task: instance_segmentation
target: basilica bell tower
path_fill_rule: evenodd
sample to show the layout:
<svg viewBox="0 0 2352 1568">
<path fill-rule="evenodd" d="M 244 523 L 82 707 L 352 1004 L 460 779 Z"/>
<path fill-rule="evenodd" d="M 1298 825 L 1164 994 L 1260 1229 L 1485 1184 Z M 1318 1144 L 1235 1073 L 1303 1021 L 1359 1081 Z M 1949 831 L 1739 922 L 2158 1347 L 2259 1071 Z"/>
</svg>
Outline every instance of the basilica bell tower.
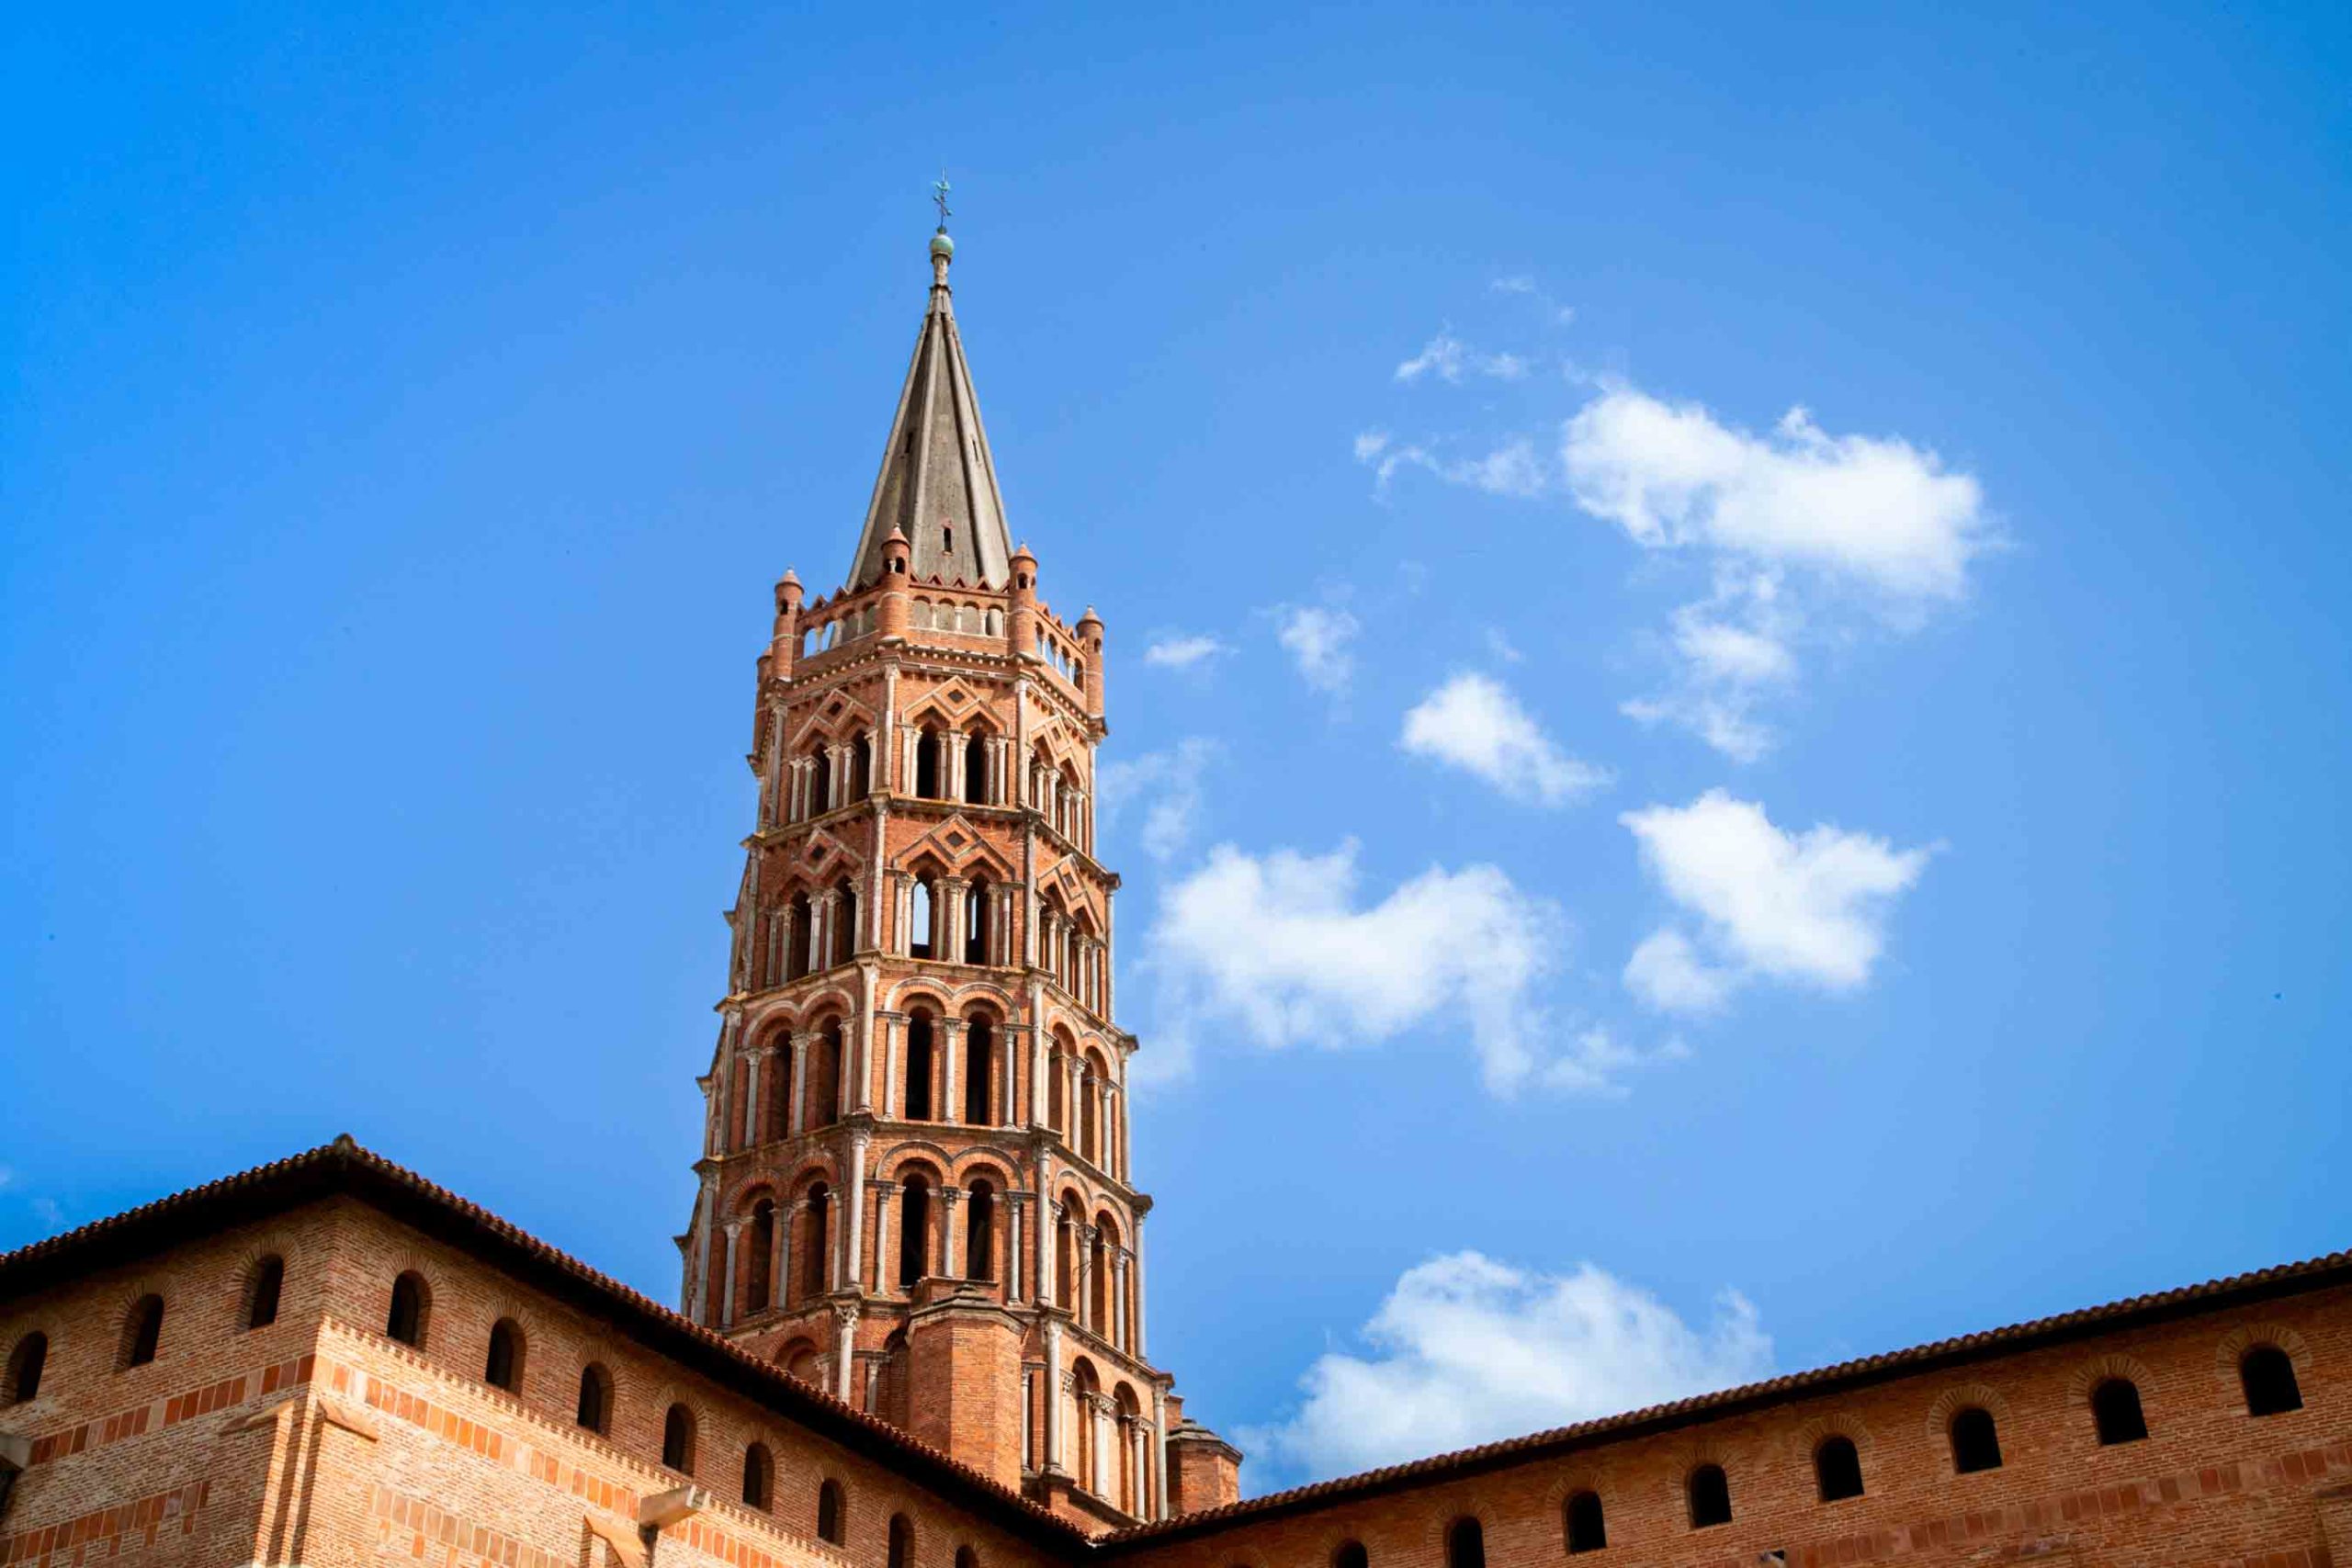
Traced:
<svg viewBox="0 0 2352 1568">
<path fill-rule="evenodd" d="M 1152 1201 L 1133 1185 L 1127 1081 L 1136 1041 L 1114 1022 L 1113 904 L 1119 879 L 1094 858 L 1096 750 L 1104 736 L 1105 626 L 1091 609 L 1067 623 L 1041 599 L 1036 558 L 1014 546 L 952 305 L 944 192 L 927 306 L 844 586 L 813 601 L 789 570 L 775 589 L 773 638 L 761 658 L 749 764 L 760 782 L 757 814 L 734 907 L 729 986 L 710 1072 L 699 1190 L 683 1249 L 684 1312 L 751 1350 L 1093 1529 L 1213 1506 L 1237 1495 L 1238 1453 L 1182 1413 L 1171 1378 L 1147 1359 L 1144 1222 Z"/>
</svg>

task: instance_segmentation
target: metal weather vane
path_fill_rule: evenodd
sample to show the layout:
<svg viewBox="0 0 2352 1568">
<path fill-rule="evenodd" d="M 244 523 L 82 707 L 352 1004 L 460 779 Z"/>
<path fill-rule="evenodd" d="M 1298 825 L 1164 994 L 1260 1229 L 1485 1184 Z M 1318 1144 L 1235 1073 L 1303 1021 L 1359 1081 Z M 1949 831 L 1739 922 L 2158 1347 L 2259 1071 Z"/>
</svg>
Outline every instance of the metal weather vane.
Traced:
<svg viewBox="0 0 2352 1568">
<path fill-rule="evenodd" d="M 941 176 L 933 186 L 933 199 L 938 210 L 940 231 L 944 232 L 950 211 L 947 198 L 951 188 L 944 167 Z"/>
</svg>

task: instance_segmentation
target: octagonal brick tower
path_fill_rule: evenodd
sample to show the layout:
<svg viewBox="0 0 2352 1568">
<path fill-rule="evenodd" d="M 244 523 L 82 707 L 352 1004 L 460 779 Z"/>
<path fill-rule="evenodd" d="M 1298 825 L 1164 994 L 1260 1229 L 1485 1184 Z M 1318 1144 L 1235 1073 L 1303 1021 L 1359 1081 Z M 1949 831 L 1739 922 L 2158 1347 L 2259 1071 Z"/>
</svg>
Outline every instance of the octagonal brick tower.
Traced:
<svg viewBox="0 0 2352 1568">
<path fill-rule="evenodd" d="M 1104 1529 L 1231 1500 L 1239 1455 L 1182 1413 L 1169 1377 L 1146 1359 L 1143 1228 L 1151 1201 L 1131 1184 L 1127 1080 L 1136 1041 L 1114 1023 L 1113 874 L 1094 859 L 1095 750 L 1104 734 L 1103 623 L 1091 611 L 1069 624 L 1040 600 L 1035 558 L 1011 546 L 999 484 L 951 305 L 952 243 L 944 229 L 932 239 L 929 300 L 845 586 L 812 602 L 790 571 L 776 587 L 773 639 L 760 660 L 752 752 L 760 804 L 734 908 L 729 981 L 710 1073 L 699 1190 L 682 1247 L 687 1314 L 1073 1517 Z"/>
</svg>

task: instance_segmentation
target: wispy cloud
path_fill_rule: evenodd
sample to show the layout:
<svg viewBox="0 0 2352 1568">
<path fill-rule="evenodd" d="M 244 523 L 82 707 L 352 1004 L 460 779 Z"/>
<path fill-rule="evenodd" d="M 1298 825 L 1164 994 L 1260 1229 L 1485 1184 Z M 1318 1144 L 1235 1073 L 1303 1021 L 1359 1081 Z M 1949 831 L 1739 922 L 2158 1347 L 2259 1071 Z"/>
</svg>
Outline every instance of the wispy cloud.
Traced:
<svg viewBox="0 0 2352 1568">
<path fill-rule="evenodd" d="M 1610 783 L 1609 772 L 1566 754 L 1540 727 L 1505 685 L 1484 673 L 1464 672 L 1451 677 L 1406 714 L 1398 744 L 1408 753 L 1442 761 L 1482 779 L 1513 800 L 1556 807 L 1584 796 Z"/>
<path fill-rule="evenodd" d="M 1496 278 L 1491 285 L 1492 290 L 1497 293 L 1523 297 L 1537 304 L 1554 324 L 1563 326 L 1572 323 L 1576 315 L 1573 308 L 1561 304 L 1547 294 L 1531 276 L 1512 275 Z"/>
<path fill-rule="evenodd" d="M 1387 433 L 1375 430 L 1358 434 L 1351 446 L 1357 461 L 1374 469 L 1376 493 L 1385 494 L 1397 472 L 1408 467 L 1422 469 L 1446 481 L 1497 495 L 1524 499 L 1540 495 L 1549 487 L 1551 477 L 1545 460 L 1532 441 L 1521 437 L 1510 439 L 1481 453 L 1466 456 L 1445 456 L 1420 443 L 1397 443 Z"/>
<path fill-rule="evenodd" d="M 1163 863 L 1177 853 L 1189 840 L 1202 813 L 1204 775 L 1222 750 L 1215 740 L 1193 736 L 1166 750 L 1106 763 L 1097 773 L 1105 828 L 1114 828 L 1138 805 L 1144 811 L 1137 839 L 1148 856 Z"/>
<path fill-rule="evenodd" d="M 1624 969 L 1623 982 L 1640 999 L 1662 1010 L 1693 1013 L 1718 1010 L 1738 987 L 1760 977 L 1796 982 L 1831 992 L 1853 991 L 1866 983 L 1884 946 L 1886 919 L 1892 901 L 1917 883 L 1937 846 L 1898 849 L 1883 838 L 1822 824 L 1796 835 L 1774 826 L 1762 807 L 1716 789 L 1682 807 L 1651 806 L 1619 818 L 1636 839 L 1645 867 L 1686 919 L 1660 928 L 1638 945 Z"/>
<path fill-rule="evenodd" d="M 1406 1271 L 1358 1335 L 1358 1348 L 1328 1350 L 1300 1378 L 1301 1404 L 1286 1419 L 1238 1434 L 1287 1479 L 1323 1479 L 1758 1381 L 1773 1371 L 1773 1347 L 1755 1306 L 1736 1291 L 1723 1291 L 1705 1323 L 1690 1324 L 1652 1292 L 1587 1262 L 1561 1274 L 1514 1266 L 1471 1250 L 1432 1258 Z"/>
<path fill-rule="evenodd" d="M 1148 666 L 1176 670 L 1191 669 L 1228 651 L 1227 645 L 1213 636 L 1178 634 L 1154 640 L 1145 649 L 1142 661 Z"/>
<path fill-rule="evenodd" d="M 1289 605 L 1276 610 L 1277 638 L 1307 685 L 1319 692 L 1335 694 L 1346 691 L 1353 676 L 1353 645 L 1362 628 L 1354 615 L 1335 606 Z"/>
<path fill-rule="evenodd" d="M 1469 375 L 1510 381 L 1525 378 L 1529 367 L 1525 359 L 1508 352 L 1486 353 L 1471 347 L 1453 336 L 1450 330 L 1442 329 L 1417 355 L 1396 367 L 1395 380 L 1410 384 L 1430 376 L 1451 384 L 1459 384 Z"/>
</svg>

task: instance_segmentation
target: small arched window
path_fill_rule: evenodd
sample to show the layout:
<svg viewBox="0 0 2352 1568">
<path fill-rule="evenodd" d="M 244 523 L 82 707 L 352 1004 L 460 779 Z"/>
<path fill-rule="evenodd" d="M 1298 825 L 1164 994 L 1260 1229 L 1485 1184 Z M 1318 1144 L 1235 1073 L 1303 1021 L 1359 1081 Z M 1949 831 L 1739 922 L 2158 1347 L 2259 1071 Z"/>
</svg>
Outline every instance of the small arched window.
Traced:
<svg viewBox="0 0 2352 1568">
<path fill-rule="evenodd" d="M 385 1333 L 394 1340 L 420 1349 L 424 1345 L 429 1303 L 429 1293 L 421 1276 L 413 1270 L 401 1274 L 393 1281 Z"/>
<path fill-rule="evenodd" d="M 483 1379 L 491 1385 L 516 1394 L 521 1391 L 524 1344 L 521 1330 L 511 1319 L 501 1318 L 492 1325 L 489 1340 Z"/>
<path fill-rule="evenodd" d="M 871 794 L 873 739 L 871 732 L 860 734 L 853 743 L 850 759 L 849 798 L 854 801 L 865 799 Z"/>
<path fill-rule="evenodd" d="M 668 1409 L 664 1420 L 662 1463 L 670 1469 L 690 1474 L 694 1470 L 695 1427 L 692 1415 L 683 1404 L 673 1404 Z"/>
<path fill-rule="evenodd" d="M 1686 1485 L 1689 1517 L 1692 1529 L 1709 1528 L 1731 1522 L 1733 1514 L 1726 1475 L 1721 1465 L 1707 1463 L 1698 1467 L 1690 1473 Z"/>
<path fill-rule="evenodd" d="M 933 888 L 929 878 L 918 878 L 910 890 L 908 950 L 910 956 L 926 958 L 934 956 L 936 911 L 933 907 Z"/>
<path fill-rule="evenodd" d="M 742 1501 L 747 1506 L 765 1510 L 770 1505 L 772 1494 L 773 1464 L 769 1450 L 763 1443 L 755 1441 L 749 1445 L 745 1452 L 742 1475 Z"/>
<path fill-rule="evenodd" d="M 1999 1469 L 2003 1461 L 1993 1416 L 1981 1407 L 1972 1406 L 1958 1413 L 1951 1422 L 1950 1436 L 1954 1469 L 1957 1473 L 1970 1473 Z"/>
<path fill-rule="evenodd" d="M 20 1404 L 35 1398 L 39 1393 L 48 1351 L 47 1334 L 39 1331 L 24 1336 L 12 1350 L 7 1366 L 7 1404 Z"/>
<path fill-rule="evenodd" d="M 963 796 L 967 804 L 989 804 L 989 793 L 987 786 L 988 739 L 983 732 L 974 731 L 964 741 L 964 762 Z"/>
<path fill-rule="evenodd" d="M 1360 1541 L 1349 1540 L 1340 1543 L 1331 1556 L 1331 1568 L 1368 1568 L 1368 1552 Z"/>
<path fill-rule="evenodd" d="M 775 1240 L 775 1206 L 772 1199 L 762 1198 L 755 1206 L 748 1231 L 747 1286 L 748 1304 L 746 1310 L 755 1312 L 769 1307 L 774 1292 L 771 1264 Z"/>
<path fill-rule="evenodd" d="M 912 1537 L 910 1521 L 902 1514 L 894 1514 L 889 1520 L 888 1534 L 888 1551 L 887 1568 L 909 1568 L 912 1554 Z"/>
<path fill-rule="evenodd" d="M 1601 1500 L 1594 1490 L 1581 1490 L 1570 1496 L 1566 1506 L 1566 1533 L 1568 1553 L 1575 1554 L 1601 1550 L 1608 1544 Z"/>
<path fill-rule="evenodd" d="M 855 885 L 845 876 L 837 883 L 835 889 L 836 899 L 832 919 L 832 952 L 830 956 L 830 964 L 837 966 L 851 963 L 857 949 L 860 933 L 859 901 Z"/>
<path fill-rule="evenodd" d="M 809 812 L 811 816 L 822 815 L 831 808 L 831 765 L 827 748 L 821 742 L 811 750 L 809 761 Z"/>
<path fill-rule="evenodd" d="M 926 1178 L 912 1173 L 904 1179 L 899 1232 L 899 1282 L 901 1289 L 911 1290 L 928 1272 L 930 1218 L 930 1190 Z"/>
<path fill-rule="evenodd" d="M 2292 1361 L 2286 1352 L 2275 1345 L 2260 1345 L 2246 1350 L 2239 1365 L 2248 1416 L 2264 1416 L 2293 1411 L 2303 1406 Z"/>
<path fill-rule="evenodd" d="M 612 1395 L 612 1382 L 609 1374 L 600 1364 L 592 1362 L 582 1369 L 580 1379 L 576 1410 L 576 1424 L 583 1429 L 599 1434 L 607 1433 L 609 1427 Z"/>
<path fill-rule="evenodd" d="M 264 1257 L 252 1270 L 246 1293 L 244 1326 L 249 1330 L 268 1326 L 276 1322 L 278 1314 L 284 1276 L 283 1259 L 275 1254 Z"/>
<path fill-rule="evenodd" d="M 2145 1439 L 2149 1434 L 2137 1386 L 2127 1379 L 2110 1378 L 2099 1383 L 2092 1392 L 2090 1402 L 2098 1442 L 2105 1447 Z"/>
<path fill-rule="evenodd" d="M 162 1296 L 152 1293 L 141 1298 L 133 1306 L 126 1321 L 122 1366 L 126 1368 L 148 1364 L 157 1358 L 164 1305 Z"/>
<path fill-rule="evenodd" d="M 917 1009 L 909 1016 L 904 1069 L 903 1114 L 907 1121 L 929 1121 L 933 1119 L 933 1079 L 934 1072 L 935 1035 L 933 1015 L 926 1010 Z"/>
<path fill-rule="evenodd" d="M 974 880 L 966 892 L 963 962 L 980 965 L 989 961 L 990 942 L 990 907 L 993 900 L 991 886 L 983 878 Z"/>
<path fill-rule="evenodd" d="M 994 1048 L 992 1022 L 986 1015 L 974 1015 L 966 1021 L 962 1119 L 969 1125 L 989 1125 L 990 1091 L 994 1077 Z"/>
<path fill-rule="evenodd" d="M 1457 1519 L 1449 1529 L 1446 1537 L 1446 1551 L 1447 1568 L 1486 1568 L 1482 1525 L 1475 1516 Z"/>
<path fill-rule="evenodd" d="M 914 795 L 922 798 L 932 799 L 940 798 L 940 783 L 941 737 L 935 728 L 926 727 L 919 732 L 915 745 Z"/>
<path fill-rule="evenodd" d="M 820 1539 L 836 1546 L 844 1544 L 845 1527 L 842 1489 L 837 1480 L 826 1479 L 819 1490 L 817 1515 L 817 1533 Z"/>
<path fill-rule="evenodd" d="M 993 1244 L 995 1217 L 994 1190 L 989 1180 L 974 1180 L 965 1201 L 967 1233 L 965 1251 L 967 1279 L 974 1280 L 991 1280 L 994 1277 Z"/>
<path fill-rule="evenodd" d="M 830 1192 L 820 1182 L 811 1187 L 807 1195 L 807 1233 L 802 1289 L 808 1295 L 821 1294 L 830 1290 Z"/>
<path fill-rule="evenodd" d="M 1833 1435 L 1823 1441 L 1815 1451 L 1817 1494 L 1821 1501 L 1832 1502 L 1863 1495 L 1864 1488 L 1857 1447 L 1850 1438 L 1841 1435 Z"/>
<path fill-rule="evenodd" d="M 967 1544 L 957 1546 L 955 1557 L 955 1568 L 978 1568 L 978 1560 L 973 1548 Z"/>
</svg>

